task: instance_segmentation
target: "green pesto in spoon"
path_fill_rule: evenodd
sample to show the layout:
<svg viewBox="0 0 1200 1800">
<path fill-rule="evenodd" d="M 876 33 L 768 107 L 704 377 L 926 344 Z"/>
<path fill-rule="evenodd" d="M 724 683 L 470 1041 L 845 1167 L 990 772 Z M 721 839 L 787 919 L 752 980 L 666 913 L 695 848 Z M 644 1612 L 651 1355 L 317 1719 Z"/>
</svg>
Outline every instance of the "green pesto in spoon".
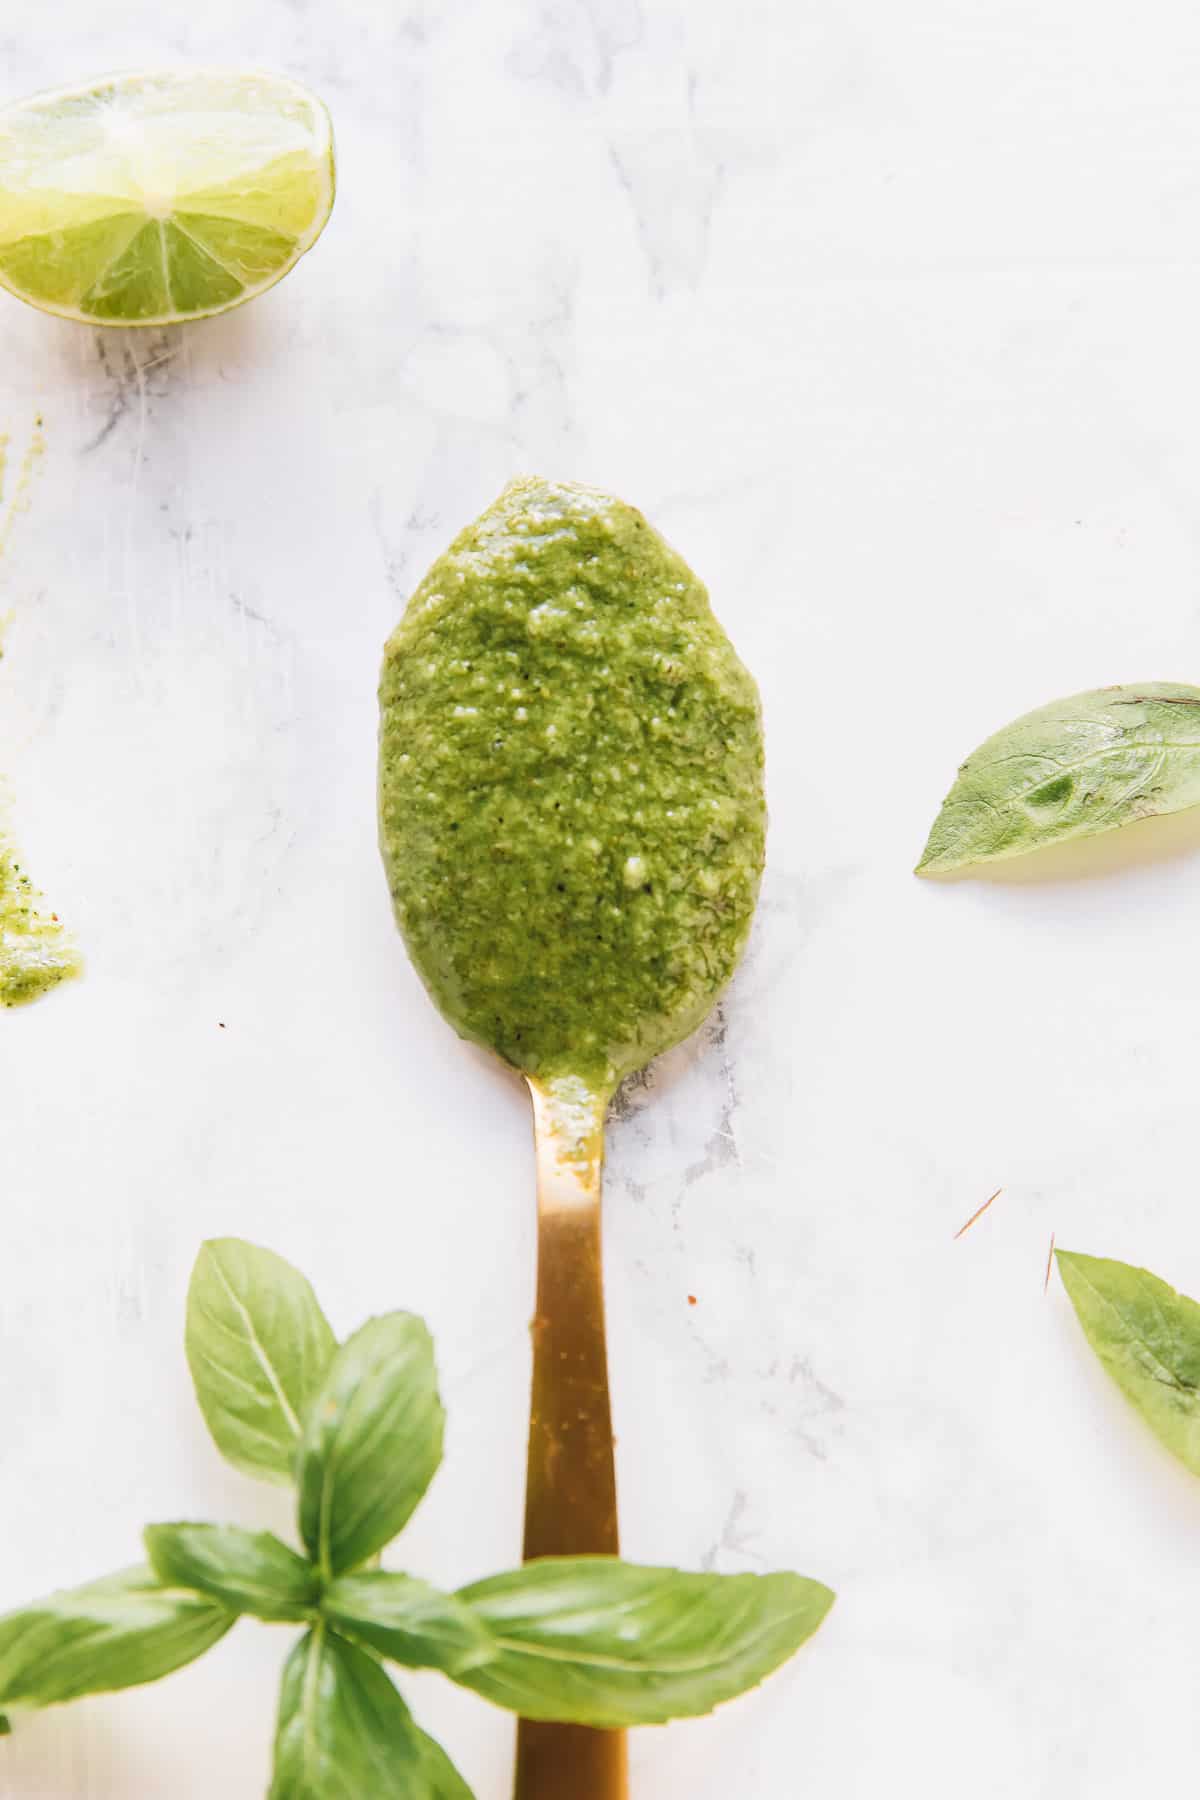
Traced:
<svg viewBox="0 0 1200 1800">
<path fill-rule="evenodd" d="M 429 994 L 459 1034 L 487 1047 L 527 1078 L 534 1104 L 539 1184 L 539 1274 L 525 1536 L 526 1556 L 617 1551 L 616 1505 L 603 1327 L 599 1216 L 603 1115 L 618 1081 L 697 1028 L 734 970 L 749 931 L 763 865 L 765 826 L 761 721 L 757 690 L 711 611 L 703 584 L 635 509 L 591 488 L 526 478 L 516 482 L 431 566 L 386 648 L 381 686 L 380 811 L 382 849 L 398 923 Z M 523 1724 L 518 1749 L 518 1800 L 617 1800 L 626 1792 L 621 1734 Z"/>
</svg>

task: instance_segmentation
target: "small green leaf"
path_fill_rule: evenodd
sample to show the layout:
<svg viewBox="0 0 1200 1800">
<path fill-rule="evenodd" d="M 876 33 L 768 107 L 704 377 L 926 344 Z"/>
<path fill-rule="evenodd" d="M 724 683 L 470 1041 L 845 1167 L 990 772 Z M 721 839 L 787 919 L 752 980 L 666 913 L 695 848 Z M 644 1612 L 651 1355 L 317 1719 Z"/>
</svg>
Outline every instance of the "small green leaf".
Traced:
<svg viewBox="0 0 1200 1800">
<path fill-rule="evenodd" d="M 326 1579 L 360 1564 L 383 1548 L 404 1526 L 429 1485 L 441 1459 L 445 1415 L 438 1395 L 432 1342 L 423 1321 L 411 1314 L 393 1313 L 368 1321 L 338 1352 L 312 1408 L 298 1459 L 300 1536 Z"/>
<path fill-rule="evenodd" d="M 152 1570 L 138 1566 L 73 1590 L 61 1591 L 0 1619 L 0 1706 L 36 1708 L 155 1681 L 200 1656 L 233 1625 L 235 1614 L 193 1591 L 164 1587 Z"/>
<path fill-rule="evenodd" d="M 1200 804 L 1200 689 L 1173 683 L 1150 682 L 1088 691 L 1028 713 L 985 741 L 963 764 L 933 826 L 916 872 L 926 874 L 946 872 L 979 862 L 1009 858 L 1056 843 L 1104 832 L 1151 816 L 1175 812 Z"/>
<path fill-rule="evenodd" d="M 450 1800 L 472 1800 L 471 1792 L 439 1746 L 417 1727 L 405 1703 L 378 1662 L 321 1625 L 300 1640 L 286 1663 L 282 1682 L 270 1800 Z"/>
<path fill-rule="evenodd" d="M 336 1351 L 336 1341 L 309 1282 L 285 1260 L 266 1249 L 228 1237 L 204 1243 L 194 1267 L 187 1300 L 186 1350 L 199 1404 L 218 1449 L 236 1467 L 259 1478 L 285 1483 L 294 1479 L 295 1456 L 313 1398 Z"/>
<path fill-rule="evenodd" d="M 450 1676 L 489 1659 L 494 1652 L 490 1635 L 468 1606 L 461 1601 L 405 1574 L 375 1571 L 340 1576 L 323 1593 L 321 1611 L 337 1630 L 404 1666 L 435 1668 Z"/>
<path fill-rule="evenodd" d="M 267 1621 L 303 1621 L 313 1615 L 320 1593 L 319 1579 L 313 1565 L 269 1532 L 198 1523 L 167 1523 L 147 1527 L 143 1535 L 149 1558 L 159 1578 L 170 1585 L 196 1589 L 214 1598 L 234 1612 L 246 1612 Z"/>
<path fill-rule="evenodd" d="M 1106 1369 L 1166 1447 L 1195 1474 L 1200 1474 L 1200 1306 L 1145 1270 L 1119 1262 L 1059 1250 L 1056 1257 L 1063 1282 L 1087 1338 Z"/>
<path fill-rule="evenodd" d="M 833 1603 L 834 1595 L 821 1584 L 790 1573 L 726 1576 L 631 1565 L 611 1557 L 546 1559 L 461 1590 L 459 1597 L 472 1607 L 494 1637 L 496 1657 L 454 1678 L 495 1703 L 532 1719 L 568 1721 L 599 1727 L 651 1724 L 705 1713 L 762 1681 L 814 1633 Z"/>
</svg>

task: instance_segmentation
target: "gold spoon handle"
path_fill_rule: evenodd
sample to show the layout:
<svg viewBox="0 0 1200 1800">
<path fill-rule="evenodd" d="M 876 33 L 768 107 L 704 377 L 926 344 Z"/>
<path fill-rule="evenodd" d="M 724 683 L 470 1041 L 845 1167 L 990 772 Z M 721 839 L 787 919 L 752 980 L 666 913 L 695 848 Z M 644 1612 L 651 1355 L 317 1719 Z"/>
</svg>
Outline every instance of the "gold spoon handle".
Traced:
<svg viewBox="0 0 1200 1800">
<path fill-rule="evenodd" d="M 514 1800 L 626 1800 L 629 1794 L 625 1732 L 616 1730 L 602 1730 L 576 1725 L 535 1722 L 522 1719 L 518 1723 Z"/>
<path fill-rule="evenodd" d="M 605 1338 L 601 1236 L 601 1178 L 606 1095 L 594 1095 L 580 1083 L 564 1080 L 543 1086 L 531 1079 L 538 1189 L 538 1270 L 524 1540 L 524 1558 L 618 1553 L 618 1523 Z M 628 1800 L 628 1784 L 624 1732 L 520 1720 L 514 1800 Z"/>
</svg>

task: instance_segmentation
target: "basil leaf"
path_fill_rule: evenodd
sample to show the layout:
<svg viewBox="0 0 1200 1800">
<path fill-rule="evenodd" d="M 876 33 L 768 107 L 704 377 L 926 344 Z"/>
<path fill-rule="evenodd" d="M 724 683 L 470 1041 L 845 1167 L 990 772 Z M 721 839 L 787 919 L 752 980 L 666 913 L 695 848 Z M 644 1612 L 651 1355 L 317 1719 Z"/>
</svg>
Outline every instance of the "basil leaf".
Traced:
<svg viewBox="0 0 1200 1800">
<path fill-rule="evenodd" d="M 1200 804 L 1200 688 L 1152 682 L 1085 692 L 1028 713 L 988 739 L 964 762 L 934 824 L 916 872 L 947 872 L 978 862 L 1007 858 L 1063 841 L 1104 832 L 1150 816 L 1175 812 Z"/>
<path fill-rule="evenodd" d="M 196 1262 L 188 1291 L 185 1346 L 199 1404 L 217 1448 L 235 1467 L 260 1478 L 283 1483 L 293 1480 L 295 1455 L 312 1399 L 336 1351 L 336 1341 L 309 1282 L 285 1260 L 266 1249 L 228 1237 L 204 1243 Z"/>
<path fill-rule="evenodd" d="M 235 1612 L 246 1612 L 267 1621 L 302 1621 L 312 1616 L 320 1594 L 319 1579 L 310 1562 L 268 1532 L 208 1524 L 170 1523 L 147 1527 L 143 1534 L 147 1552 L 156 1574 L 167 1584 L 200 1590 Z"/>
<path fill-rule="evenodd" d="M 1111 1376 L 1167 1448 L 1195 1474 L 1200 1474 L 1200 1306 L 1145 1270 L 1119 1262 L 1059 1250 L 1056 1258 L 1064 1285 L 1089 1342 Z"/>
<path fill-rule="evenodd" d="M 329 1585 L 322 1598 L 321 1611 L 337 1630 L 406 1666 L 435 1668 L 450 1676 L 489 1659 L 494 1654 L 490 1634 L 465 1603 L 405 1574 L 375 1571 L 341 1576 Z"/>
<path fill-rule="evenodd" d="M 303 1638 L 287 1660 L 282 1682 L 270 1800 L 418 1800 L 472 1800 L 471 1792 L 439 1746 L 417 1727 L 405 1703 L 375 1659 L 336 1636 L 322 1624 Z"/>
<path fill-rule="evenodd" d="M 59 1592 L 0 1619 L 0 1707 L 44 1707 L 95 1693 L 106 1692 L 155 1681 L 198 1657 L 230 1629 L 235 1615 L 208 1598 L 189 1591 L 164 1587 L 151 1570 L 139 1566 L 72 1590 Z"/>
<path fill-rule="evenodd" d="M 312 1408 L 298 1458 L 300 1536 L 326 1579 L 364 1562 L 400 1532 L 425 1492 L 441 1461 L 445 1417 L 437 1389 L 432 1341 L 422 1320 L 399 1311 L 369 1321 L 338 1351 Z"/>
<path fill-rule="evenodd" d="M 825 1586 L 794 1574 L 720 1576 L 630 1565 L 614 1558 L 582 1557 L 535 1561 L 518 1570 L 474 1584 L 459 1593 L 492 1633 L 497 1653 L 491 1661 L 459 1673 L 454 1678 L 491 1701 L 529 1718 L 608 1727 L 656 1723 L 704 1713 L 765 1679 L 818 1628 L 835 1598 Z"/>
</svg>

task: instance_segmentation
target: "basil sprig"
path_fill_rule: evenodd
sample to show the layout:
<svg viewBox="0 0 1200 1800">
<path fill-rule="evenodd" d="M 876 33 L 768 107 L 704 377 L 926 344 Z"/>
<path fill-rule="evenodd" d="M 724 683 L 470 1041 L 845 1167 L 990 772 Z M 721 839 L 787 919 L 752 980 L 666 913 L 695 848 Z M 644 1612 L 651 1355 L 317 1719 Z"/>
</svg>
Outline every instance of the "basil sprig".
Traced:
<svg viewBox="0 0 1200 1800">
<path fill-rule="evenodd" d="M 0 1735 L 13 1713 L 158 1679 L 199 1656 L 243 1615 L 306 1628 L 284 1665 L 269 1800 L 467 1800 L 471 1792 L 440 1746 L 420 1730 L 382 1664 L 434 1669 L 498 1705 L 536 1719 L 618 1728 L 702 1714 L 764 1680 L 818 1628 L 834 1597 L 822 1584 L 791 1574 L 723 1576 L 635 1566 L 611 1557 L 546 1559 L 448 1594 L 405 1574 L 374 1567 L 378 1554 L 406 1524 L 441 1463 L 444 1424 L 432 1344 L 423 1322 L 405 1312 L 376 1317 L 339 1347 L 309 1283 L 278 1255 L 229 1238 L 203 1246 L 189 1288 L 186 1349 L 201 1409 L 219 1450 L 241 1470 L 296 1486 L 298 1551 L 266 1532 L 184 1521 L 149 1526 L 144 1534 L 148 1565 L 54 1596 L 0 1619 Z"/>
<path fill-rule="evenodd" d="M 1144 819 L 1200 805 L 1200 689 L 1175 683 L 1148 682 L 1084 692 L 1026 714 L 990 737 L 964 761 L 935 821 L 916 871 L 920 874 L 949 873 L 973 864 L 1014 857 L 1051 845 L 1104 832 Z"/>
</svg>

